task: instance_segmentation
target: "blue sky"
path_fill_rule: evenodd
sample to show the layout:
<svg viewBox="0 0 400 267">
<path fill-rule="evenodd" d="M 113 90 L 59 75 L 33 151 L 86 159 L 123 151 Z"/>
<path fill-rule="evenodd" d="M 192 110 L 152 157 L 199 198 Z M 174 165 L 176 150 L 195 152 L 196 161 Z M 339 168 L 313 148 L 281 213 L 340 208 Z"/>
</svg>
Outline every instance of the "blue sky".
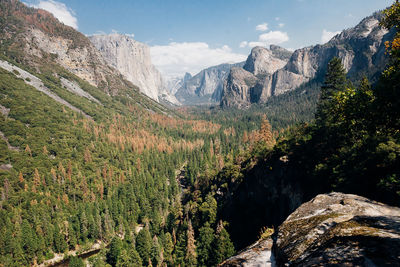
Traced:
<svg viewBox="0 0 400 267">
<path fill-rule="evenodd" d="M 286 48 L 294 49 L 325 42 L 337 32 L 356 25 L 361 19 L 373 13 L 390 5 L 394 0 L 196 0 L 57 0 L 25 0 L 28 4 L 47 9 L 66 24 L 70 25 L 87 35 L 102 33 L 118 32 L 131 35 L 136 40 L 146 43 L 151 47 L 152 61 L 165 75 L 173 76 L 182 75 L 186 70 L 194 74 L 203 68 L 222 63 L 240 61 L 245 59 L 254 45 L 261 45 L 278 44 Z"/>
</svg>

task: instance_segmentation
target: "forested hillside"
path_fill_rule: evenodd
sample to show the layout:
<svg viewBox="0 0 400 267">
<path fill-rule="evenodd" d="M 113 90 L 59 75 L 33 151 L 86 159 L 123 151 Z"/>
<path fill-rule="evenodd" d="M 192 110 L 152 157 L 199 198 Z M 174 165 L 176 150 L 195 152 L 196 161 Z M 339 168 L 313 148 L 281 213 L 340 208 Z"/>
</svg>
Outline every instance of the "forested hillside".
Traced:
<svg viewBox="0 0 400 267">
<path fill-rule="evenodd" d="M 1 190 L 0 213 L 0 264 L 6 266 L 24 266 L 43 263 L 46 259 L 63 259 L 62 253 L 87 251 L 97 243 L 103 248 L 113 240 L 110 254 L 100 253 L 93 264 L 98 267 L 107 264 L 125 266 L 148 266 L 150 261 L 155 266 L 164 263 L 183 266 L 188 257 L 194 257 L 194 231 L 181 205 L 181 190 L 175 173 L 191 159 L 201 165 L 223 166 L 227 155 L 238 149 L 240 137 L 234 128 L 189 117 L 168 109 L 139 93 L 138 89 L 104 66 L 95 72 L 108 81 L 96 87 L 72 73 L 57 61 L 58 56 L 40 48 L 26 38 L 33 31 L 39 31 L 53 38 L 68 38 L 73 41 L 62 56 L 68 57 L 74 49 L 90 50 L 91 46 L 86 37 L 71 28 L 61 24 L 48 13 L 28 7 L 17 1 L 0 1 L 2 33 L 0 83 L 0 135 L 0 180 Z M 213 242 L 230 242 L 228 234 L 217 227 L 217 222 L 212 222 L 215 231 L 212 235 Z M 222 251 L 216 259 L 215 264 L 233 253 L 233 246 L 231 251 Z M 97 54 L 93 52 L 92 64 L 101 64 L 101 58 L 96 59 Z M 31 48 L 37 49 L 35 53 L 27 52 Z M 71 263 L 80 261 L 74 257 Z"/>
</svg>

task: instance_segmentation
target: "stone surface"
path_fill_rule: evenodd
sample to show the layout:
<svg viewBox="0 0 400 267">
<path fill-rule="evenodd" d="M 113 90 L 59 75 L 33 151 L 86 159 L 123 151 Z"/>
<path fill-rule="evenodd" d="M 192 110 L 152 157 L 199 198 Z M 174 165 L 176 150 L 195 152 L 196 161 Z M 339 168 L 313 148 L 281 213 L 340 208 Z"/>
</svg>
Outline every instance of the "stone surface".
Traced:
<svg viewBox="0 0 400 267">
<path fill-rule="evenodd" d="M 229 90 L 225 90 L 224 93 L 221 104 L 228 107 L 233 106 L 240 108 L 247 108 L 252 101 L 252 96 L 254 97 L 256 89 L 254 88 L 260 88 L 257 77 L 250 72 L 247 71 L 242 68 L 235 67 L 232 68 L 226 81 L 225 80 L 224 88 L 229 88 Z"/>
<path fill-rule="evenodd" d="M 79 96 L 84 97 L 98 104 L 102 104 L 99 101 L 87 92 L 85 91 L 75 82 L 70 81 L 62 77 L 61 76 L 60 81 L 63 87 L 67 89 L 69 91 Z"/>
<path fill-rule="evenodd" d="M 230 107 L 247 108 L 252 103 L 265 102 L 272 94 L 273 78 L 273 74 L 284 67 L 287 63 L 292 53 L 285 49 L 278 46 L 272 46 L 268 49 L 263 47 L 257 47 L 253 48 L 242 69 L 248 73 L 245 75 L 238 75 L 239 71 L 232 68 L 231 72 L 225 82 L 221 94 L 221 105 L 225 107 Z M 255 77 L 255 82 L 247 82 L 241 79 L 248 79 L 249 73 Z M 247 85 L 241 87 L 238 91 L 238 85 Z"/>
<path fill-rule="evenodd" d="M 162 93 L 166 94 L 165 87 L 161 74 L 151 62 L 150 51 L 149 47 L 147 45 L 134 40 L 128 36 L 114 33 L 116 34 L 89 36 L 90 40 L 100 52 L 108 64 L 116 69 L 123 74 L 126 79 L 139 87 L 140 91 L 157 101 Z"/>
<path fill-rule="evenodd" d="M 400 209 L 377 202 L 355 195 L 339 193 L 321 194 L 310 201 L 302 205 L 287 218 L 277 230 L 276 241 L 273 249 L 278 265 L 309 266 L 325 266 L 329 265 L 350 266 L 400 266 Z"/>
<path fill-rule="evenodd" d="M 237 267 L 241 266 L 246 267 L 268 267 L 275 266 L 275 261 L 273 256 L 271 252 L 273 241 L 270 237 L 269 239 L 260 240 L 240 252 L 236 255 L 228 259 L 219 265 L 221 267 Z"/>
<path fill-rule="evenodd" d="M 236 255 L 223 262 L 220 266 L 359 266 L 400 266 L 400 208 L 390 206 L 356 195 L 333 192 L 328 194 L 321 194 L 297 208 L 277 229 L 272 237 L 261 239 L 241 251 Z"/>
<path fill-rule="evenodd" d="M 285 57 L 276 56 L 276 52 L 275 54 L 274 51 L 278 51 L 281 49 L 291 55 L 290 52 L 282 48 L 276 47 L 278 46 L 273 46 L 274 50 L 267 49 L 262 47 L 256 47 L 251 50 L 251 54 L 249 55 L 243 68 L 248 71 L 255 75 L 272 74 L 279 69 L 283 68 L 286 64 L 290 57 L 287 56 Z"/>
</svg>

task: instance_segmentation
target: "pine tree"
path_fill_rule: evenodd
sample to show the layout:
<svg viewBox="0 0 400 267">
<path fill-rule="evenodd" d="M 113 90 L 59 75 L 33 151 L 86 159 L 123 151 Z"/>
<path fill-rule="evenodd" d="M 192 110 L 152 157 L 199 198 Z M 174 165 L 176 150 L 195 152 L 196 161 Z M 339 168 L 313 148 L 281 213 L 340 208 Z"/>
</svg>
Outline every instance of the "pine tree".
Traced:
<svg viewBox="0 0 400 267">
<path fill-rule="evenodd" d="M 22 246 L 24 250 L 26 255 L 32 260 L 36 254 L 38 242 L 36 235 L 34 231 L 31 227 L 29 223 L 25 218 L 22 222 L 21 228 L 22 234 Z"/>
<path fill-rule="evenodd" d="M 173 243 L 171 234 L 168 231 L 165 235 L 164 242 L 164 248 L 163 252 L 165 259 L 168 263 L 172 264 L 172 253 L 174 248 L 174 244 Z"/>
<path fill-rule="evenodd" d="M 150 252 L 151 258 L 151 260 L 154 265 L 155 266 L 159 266 L 161 263 L 161 249 L 157 236 L 154 236 L 152 241 L 151 254 Z"/>
<path fill-rule="evenodd" d="M 136 249 L 139 254 L 141 258 L 143 263 L 147 263 L 150 257 L 151 250 L 152 244 L 152 240 L 149 232 L 147 228 L 146 227 L 140 231 L 136 238 Z"/>
<path fill-rule="evenodd" d="M 229 233 L 226 230 L 223 225 L 222 221 L 221 220 L 218 224 L 216 233 L 213 246 L 214 250 L 213 251 L 213 255 L 212 259 L 213 265 L 216 265 L 220 263 L 225 259 L 230 257 L 234 255 L 235 251 L 233 244 L 230 239 Z"/>
<path fill-rule="evenodd" d="M 214 232 L 209 223 L 207 222 L 204 226 L 199 229 L 199 236 L 196 243 L 197 244 L 197 248 L 198 260 L 199 266 L 211 266 L 210 258 L 212 251 L 212 246 L 214 239 Z"/>
<path fill-rule="evenodd" d="M 348 83 L 346 77 L 346 71 L 342 64 L 340 58 L 335 57 L 329 62 L 325 78 L 324 85 L 322 86 L 321 91 L 320 99 L 317 108 L 316 117 L 318 125 L 324 125 L 330 121 L 335 104 L 334 96 L 340 91 L 344 91 Z"/>
<path fill-rule="evenodd" d="M 109 251 L 108 252 L 106 256 L 107 263 L 108 263 L 112 266 L 116 266 L 119 258 L 122 251 L 122 241 L 118 237 L 114 237 L 111 242 Z"/>
</svg>

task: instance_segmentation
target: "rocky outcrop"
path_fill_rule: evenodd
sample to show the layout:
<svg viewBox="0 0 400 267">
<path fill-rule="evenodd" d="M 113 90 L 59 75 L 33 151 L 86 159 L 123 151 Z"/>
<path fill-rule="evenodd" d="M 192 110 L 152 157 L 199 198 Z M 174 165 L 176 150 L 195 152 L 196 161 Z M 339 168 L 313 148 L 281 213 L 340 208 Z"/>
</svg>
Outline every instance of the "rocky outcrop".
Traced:
<svg viewBox="0 0 400 267">
<path fill-rule="evenodd" d="M 188 79 L 187 75 L 182 85 L 177 91 L 175 95 L 180 102 L 188 105 L 197 104 L 205 104 L 220 103 L 224 82 L 229 74 L 231 68 L 238 67 L 242 67 L 244 63 L 237 63 L 235 64 L 223 64 L 216 66 L 211 67 L 203 70 L 196 75 Z"/>
<path fill-rule="evenodd" d="M 303 204 L 292 213 L 279 227 L 273 236 L 258 241 L 224 262 L 220 266 L 400 266 L 400 209 L 377 202 L 355 195 L 339 193 L 331 193 L 318 195 L 310 201 Z"/>
<path fill-rule="evenodd" d="M 265 75 L 272 74 L 279 69 L 283 68 L 289 60 L 291 53 L 285 49 L 278 46 L 272 46 L 268 49 L 261 47 L 257 47 L 253 48 L 250 55 L 249 55 L 243 68 L 257 76 L 258 75 Z"/>
<path fill-rule="evenodd" d="M 286 219 L 278 229 L 273 251 L 275 255 L 278 266 L 288 265 L 299 266 L 325 266 L 329 265 L 350 266 L 400 266 L 400 209 L 376 202 L 360 196 L 340 193 L 320 194 L 310 201 L 302 205 Z"/>
<path fill-rule="evenodd" d="M 272 92 L 271 90 L 265 90 L 265 88 L 271 88 L 272 79 L 271 78 L 274 73 L 285 66 L 290 58 L 291 52 L 278 46 L 271 46 L 270 49 L 259 47 L 253 48 L 244 65 L 241 72 L 237 69 L 233 69 L 224 83 L 221 95 L 221 106 L 230 107 L 247 108 L 252 103 L 264 102 L 271 96 Z M 250 76 L 253 76 L 250 83 L 248 81 Z"/>
<path fill-rule="evenodd" d="M 89 37 L 90 40 L 100 52 L 108 64 L 116 69 L 123 74 L 126 79 L 139 87 L 140 91 L 153 99 L 158 101 L 161 94 L 167 94 L 164 90 L 164 83 L 161 74 L 151 62 L 150 51 L 149 47 L 147 45 L 134 40 L 128 36 L 114 33 L 116 34 L 104 35 L 96 35 Z"/>
<path fill-rule="evenodd" d="M 328 43 L 304 48 L 296 50 L 284 66 L 279 67 L 282 62 L 270 56 L 276 48 L 276 47 L 270 49 L 272 52 L 262 48 L 254 48 L 249 57 L 244 68 L 248 71 L 256 75 L 259 80 L 258 84 L 263 84 L 262 94 L 268 97 L 254 98 L 254 102 L 242 103 L 244 101 L 235 101 L 229 91 L 233 89 L 228 82 L 224 88 L 221 106 L 233 106 L 240 107 L 247 106 L 252 103 L 265 103 L 269 96 L 282 94 L 288 91 L 293 90 L 312 79 L 322 80 L 328 62 L 335 56 L 340 58 L 350 77 L 354 79 L 359 79 L 361 75 L 366 75 L 373 80 L 381 73 L 386 64 L 385 47 L 383 43 L 393 37 L 393 32 L 385 30 L 379 26 L 379 21 L 382 15 L 379 11 L 371 16 L 364 19 L 355 27 L 344 31 L 340 34 L 332 38 Z"/>
<path fill-rule="evenodd" d="M 235 106 L 239 108 L 246 108 L 248 104 L 254 102 L 254 100 L 256 93 L 260 93 L 262 90 L 262 86 L 257 82 L 259 82 L 256 76 L 242 68 L 232 68 L 226 81 L 225 82 L 224 87 L 230 86 L 228 91 L 224 92 L 224 97 L 221 103 L 225 106 Z M 256 90 L 257 87 L 261 90 Z"/>
<path fill-rule="evenodd" d="M 69 71 L 93 85 L 96 86 L 103 82 L 107 82 L 107 75 L 118 75 L 118 73 L 107 67 L 106 63 L 98 51 L 89 42 L 82 46 L 74 46 L 73 41 L 62 36 L 53 36 L 35 28 L 30 28 L 25 35 L 26 40 L 25 53 L 36 56 L 40 58 L 46 57 L 46 53 L 53 55 L 55 61 Z"/>
<path fill-rule="evenodd" d="M 268 267 L 275 266 L 275 260 L 273 256 L 272 251 L 273 240 L 269 237 L 270 238 L 262 239 L 260 240 L 245 249 L 241 251 L 236 255 L 228 259 L 219 265 L 219 267 L 255 267 L 253 266 L 262 267 Z"/>
</svg>

